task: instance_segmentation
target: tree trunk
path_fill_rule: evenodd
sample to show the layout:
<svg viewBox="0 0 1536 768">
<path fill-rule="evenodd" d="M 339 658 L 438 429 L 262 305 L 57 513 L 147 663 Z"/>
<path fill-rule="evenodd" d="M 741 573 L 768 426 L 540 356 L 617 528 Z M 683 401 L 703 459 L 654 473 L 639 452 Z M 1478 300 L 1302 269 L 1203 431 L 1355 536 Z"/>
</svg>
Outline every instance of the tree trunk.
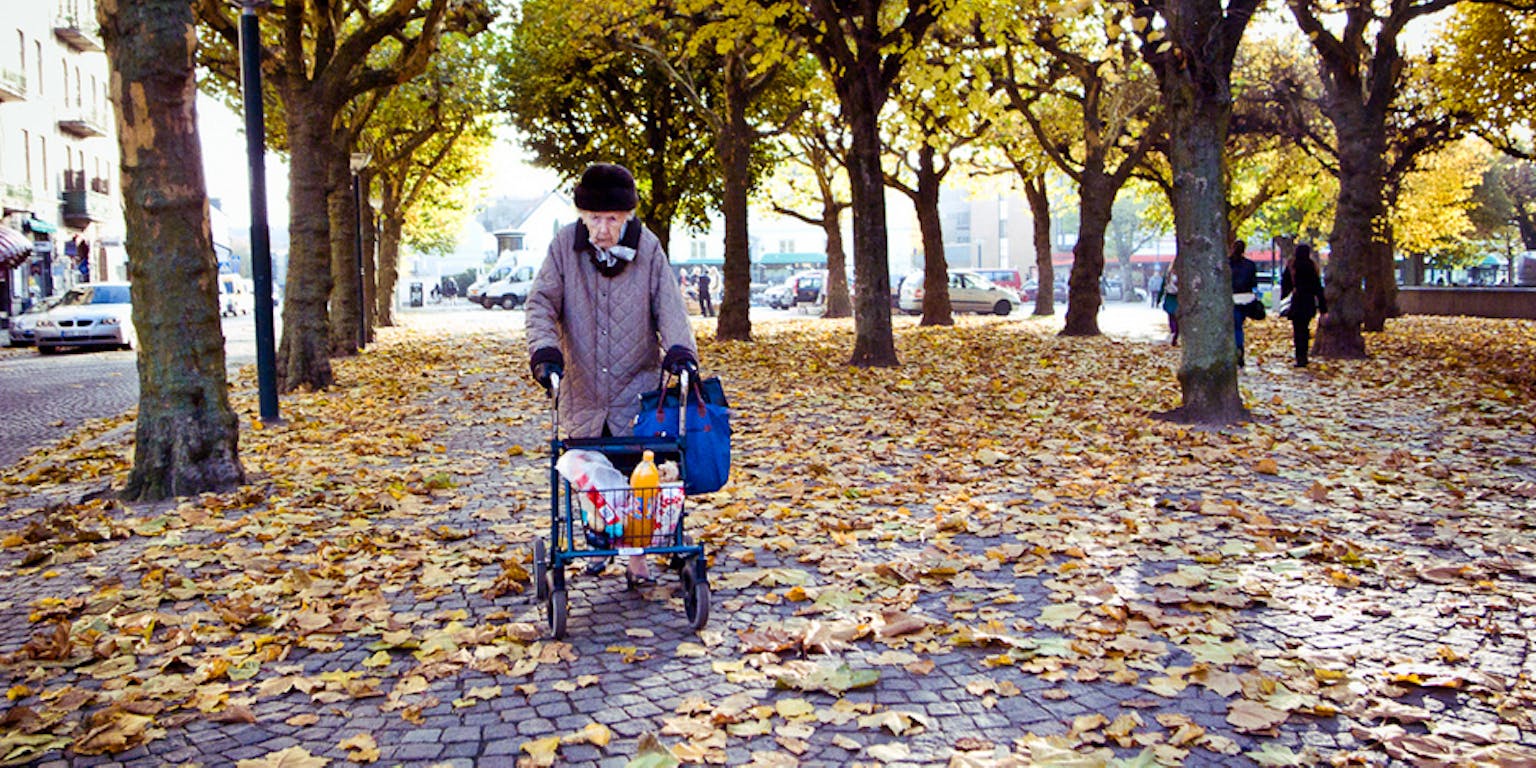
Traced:
<svg viewBox="0 0 1536 768">
<path fill-rule="evenodd" d="M 277 373 L 280 392 L 290 392 L 301 388 L 324 389 L 334 381 L 330 360 L 330 335 L 328 303 L 332 280 L 328 206 L 331 156 L 329 127 L 333 116 L 308 83 L 289 90 L 284 99 L 287 128 L 290 139 L 289 229 L 290 249 L 282 315 L 283 333 L 277 356 Z"/>
<path fill-rule="evenodd" d="M 1382 157 L 1384 150 L 1383 128 L 1364 118 L 1363 109 L 1336 108 L 1328 110 L 1338 135 L 1340 188 L 1331 237 L 1325 284 L 1327 313 L 1321 317 L 1313 350 L 1315 357 L 1358 359 L 1367 355 L 1362 329 L 1365 317 L 1364 281 L 1380 237 L 1377 227 L 1385 221 Z"/>
<path fill-rule="evenodd" d="M 852 307 L 847 276 L 847 261 L 840 224 L 840 215 L 841 207 L 829 198 L 824 198 L 822 225 L 826 238 L 826 259 L 828 274 L 825 285 L 827 298 L 823 318 L 846 318 L 852 316 Z"/>
<path fill-rule="evenodd" d="M 331 185 L 328 202 L 332 283 L 329 298 L 330 351 L 334 358 L 354 355 L 358 352 L 359 286 L 360 279 L 359 258 L 355 238 L 357 231 L 357 211 L 354 201 L 354 175 L 350 168 L 350 153 L 339 147 L 332 154 L 330 168 Z"/>
<path fill-rule="evenodd" d="M 878 71 L 870 71 L 846 79 L 838 88 L 844 114 L 850 125 L 849 175 L 852 195 L 855 278 L 855 341 L 850 363 L 859 367 L 893 367 L 899 364 L 894 342 L 890 310 L 889 260 L 883 173 L 880 162 L 881 142 L 877 119 L 884 101 L 883 94 L 877 91 Z M 878 70 L 879 60 L 861 62 L 865 69 Z"/>
<path fill-rule="evenodd" d="M 196 115 L 195 20 L 188 3 L 171 0 L 100 0 L 96 9 L 111 69 L 111 99 L 116 111 L 134 324 L 138 333 L 139 411 L 135 429 L 134 461 L 122 497 L 132 500 L 155 500 L 225 490 L 245 481 L 238 455 L 238 420 L 227 399 L 226 364 L 217 298 L 217 264 L 214 256 Z"/>
<path fill-rule="evenodd" d="M 1101 334 L 1096 319 L 1102 303 L 1101 280 L 1103 272 L 1105 235 L 1111 218 L 1115 192 L 1114 185 L 1104 173 L 1085 169 L 1081 181 L 1080 224 L 1079 238 L 1074 248 L 1074 259 L 1069 278 L 1069 298 L 1063 336 L 1096 336 Z"/>
<path fill-rule="evenodd" d="M 738 63 L 730 61 L 725 70 L 726 123 L 719 132 L 716 148 L 723 175 L 722 211 L 725 231 L 724 283 L 716 334 L 718 340 L 751 341 L 750 298 L 751 271 L 748 220 L 749 215 L 750 159 L 755 132 L 747 118 L 748 97 L 743 88 Z"/>
<path fill-rule="evenodd" d="M 939 207 L 941 178 L 934 168 L 935 147 L 925 142 L 918 151 L 918 162 L 916 191 L 913 200 L 923 248 L 924 262 L 924 292 L 920 326 L 947 326 L 955 324 L 948 289 L 948 267 L 943 245 L 942 225 Z"/>
<path fill-rule="evenodd" d="M 1054 316 L 1054 273 L 1051 234 L 1051 215 L 1045 175 L 1041 173 L 1023 180 L 1025 195 L 1030 208 L 1033 221 L 1033 241 L 1036 258 L 1036 276 L 1037 294 L 1033 314 L 1037 316 Z"/>
<path fill-rule="evenodd" d="M 1366 306 L 1363 329 L 1372 332 L 1385 332 L 1386 319 L 1400 315 L 1397 306 L 1397 290 L 1395 270 L 1393 238 L 1390 223 L 1384 223 L 1385 234 L 1383 238 L 1374 244 L 1365 280 Z"/>
<path fill-rule="evenodd" d="M 378 272 L 377 229 L 375 223 L 375 215 L 369 200 L 372 178 L 372 173 L 367 173 L 362 176 L 361 197 L 357 204 L 361 206 L 358 224 L 361 230 L 363 253 L 363 293 L 361 300 L 366 342 L 373 343 L 375 336 L 374 331 L 377 321 L 376 305 Z"/>
<path fill-rule="evenodd" d="M 378 230 L 379 280 L 375 303 L 379 326 L 394 326 L 394 298 L 398 282 L 398 268 L 399 246 L 404 220 L 395 214 L 399 207 L 399 190 L 390 182 L 388 177 L 381 177 L 382 200 L 381 205 L 381 225 Z"/>
<path fill-rule="evenodd" d="M 389 299 L 394 295 L 398 278 L 398 262 L 405 218 L 403 212 L 386 215 L 382 222 L 380 241 L 381 261 L 387 265 L 389 283 L 387 289 L 381 286 L 380 310 L 390 312 L 392 317 L 393 301 Z"/>
<path fill-rule="evenodd" d="M 1221 87 L 1203 78 L 1196 80 L 1188 68 L 1179 67 L 1162 75 L 1163 96 L 1170 129 L 1170 161 L 1173 172 L 1173 202 L 1177 248 L 1176 260 L 1182 351 L 1178 375 L 1183 404 L 1163 417 L 1180 422 L 1225 424 L 1245 420 L 1248 415 L 1238 390 L 1230 266 L 1228 262 L 1228 223 L 1224 150 L 1231 108 Z"/>
</svg>

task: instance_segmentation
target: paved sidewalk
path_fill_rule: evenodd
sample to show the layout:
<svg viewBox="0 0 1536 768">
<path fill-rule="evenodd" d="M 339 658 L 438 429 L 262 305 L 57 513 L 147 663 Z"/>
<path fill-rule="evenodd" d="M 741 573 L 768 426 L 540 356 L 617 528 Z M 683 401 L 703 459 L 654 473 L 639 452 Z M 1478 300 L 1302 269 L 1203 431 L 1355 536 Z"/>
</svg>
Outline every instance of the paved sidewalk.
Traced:
<svg viewBox="0 0 1536 768">
<path fill-rule="evenodd" d="M 1536 622 L 1536 592 L 1527 574 L 1495 595 L 1455 568 L 1498 569 L 1497 551 L 1464 552 L 1425 529 L 1419 542 L 1398 542 L 1355 513 L 1324 523 L 1273 477 L 1210 478 L 1205 497 L 1174 491 L 1178 479 L 1127 475 L 1121 502 L 1071 504 L 1027 481 L 922 456 L 933 449 L 875 435 L 865 456 L 827 455 L 803 472 L 780 474 L 793 459 L 760 447 L 734 477 L 756 491 L 691 500 L 690 527 L 708 548 L 714 601 L 706 631 L 689 633 L 673 575 L 640 592 L 625 591 L 619 565 L 600 578 L 571 574 L 569 638 L 553 642 L 525 584 L 526 548 L 547 529 L 547 421 L 516 362 L 487 361 L 485 353 L 516 346 L 510 331 L 463 354 L 418 342 L 393 365 L 402 379 L 331 394 L 338 410 L 370 397 L 390 402 L 389 422 L 332 426 L 302 416 L 255 439 L 285 443 L 249 470 L 261 488 L 285 461 L 327 464 L 272 510 L 210 499 L 110 515 L 131 535 L 98 542 L 85 535 L 41 564 L 10 543 L 0 557 L 0 653 L 15 654 L 57 615 L 78 638 L 69 656 L 9 666 L 0 681 L 14 692 L 2 722 L 14 734 L 26 718 L 72 696 L 141 702 L 94 726 L 162 732 L 138 747 L 94 756 L 52 750 L 34 764 L 45 766 L 279 765 L 273 753 L 326 757 L 331 764 L 511 766 L 557 752 L 559 765 L 625 766 L 652 736 L 698 763 L 775 766 L 1102 765 L 1106 756 L 1196 767 L 1301 764 L 1392 738 L 1383 728 L 1422 716 L 1492 744 L 1536 748 L 1536 730 L 1511 728 L 1495 707 L 1536 671 L 1528 635 Z M 1452 565 L 1444 581 L 1411 581 L 1389 573 L 1361 590 L 1319 590 L 1299 574 L 1320 564 L 1346 562 L 1345 535 L 1380 546 L 1431 550 Z M 65 482 L 9 501 L 0 534 L 23 532 L 52 503 L 94 504 L 101 482 Z M 1178 547 L 1189 530 L 1266 529 L 1273 552 L 1240 569 L 1222 559 L 1255 556 L 1214 534 L 1206 557 Z M 1423 686 L 1402 711 L 1333 716 L 1362 707 L 1365 676 Z M 1162 313 L 1140 307 L 1107 310 L 1106 330 L 1154 340 Z M 1062 441 L 1039 450 L 1082 465 L 1083 479 L 1124 470 Z M 851 488 L 839 461 L 891 467 L 880 488 Z M 1435 656 L 1477 660 L 1478 674 L 1428 684 Z M 760 441 L 775 424 L 767 407 L 738 414 L 742 438 Z M 1258 369 L 1246 384 L 1262 402 L 1287 387 Z M 950 482 L 960 472 L 969 491 L 935 496 L 926 482 Z M 812 451 L 815 437 L 784 433 L 782 451 Z M 1248 690 L 1274 707 L 1233 709 L 1234 693 Z M 1409 425 L 1415 414 L 1384 412 L 1358 416 Z M 132 643 L 132 662 L 98 660 Z M 1190 452 L 1215 451 L 1215 442 L 1191 436 Z M 1500 632 L 1467 629 L 1494 621 Z"/>
</svg>

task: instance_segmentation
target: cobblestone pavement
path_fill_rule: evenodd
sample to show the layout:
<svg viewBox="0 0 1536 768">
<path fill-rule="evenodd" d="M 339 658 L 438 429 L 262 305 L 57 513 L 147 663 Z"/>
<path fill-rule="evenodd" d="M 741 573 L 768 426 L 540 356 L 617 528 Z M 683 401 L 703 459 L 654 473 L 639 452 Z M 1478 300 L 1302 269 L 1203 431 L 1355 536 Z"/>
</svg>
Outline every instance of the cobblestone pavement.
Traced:
<svg viewBox="0 0 1536 768">
<path fill-rule="evenodd" d="M 1028 540 L 993 526 L 978 526 L 936 543 L 894 535 L 866 537 L 850 552 L 805 548 L 755 529 L 749 543 L 712 525 L 733 503 L 730 497 L 697 501 L 693 512 L 709 553 L 714 594 L 710 624 L 701 634 L 689 632 L 673 575 L 641 590 L 626 590 L 619 565 L 598 578 L 571 572 L 569 635 L 564 643 L 541 638 L 546 616 L 529 594 L 503 593 L 504 565 L 546 530 L 548 469 L 543 413 L 477 407 L 455 399 L 463 390 L 441 384 L 400 406 L 402 428 L 434 422 L 439 454 L 401 459 L 425 472 L 450 472 L 459 491 L 377 517 L 367 532 L 381 559 L 422 567 L 409 538 L 430 532 L 455 559 L 428 562 L 462 578 L 435 580 L 424 574 L 414 588 L 377 594 L 396 622 L 373 631 L 330 634 L 262 663 L 260 675 L 242 686 L 231 673 L 223 701 L 248 707 L 248 717 L 179 716 L 152 742 L 115 755 L 86 756 L 54 751 L 38 766 L 230 765 L 296 746 L 345 766 L 348 739 L 367 733 L 378 746 L 377 765 L 513 766 L 541 738 L 578 734 L 595 722 L 611 730 L 612 741 L 602 746 L 574 737 L 559 747 L 558 764 L 623 766 L 651 733 L 670 746 L 695 735 L 707 743 L 699 758 L 734 765 L 984 765 L 994 747 L 1009 749 L 1020 739 L 1081 730 L 1097 716 L 1160 733 L 1158 758 L 1195 768 L 1258 764 L 1247 754 L 1266 749 L 1350 751 L 1380 719 L 1294 716 L 1262 738 L 1233 729 L 1220 684 L 1193 684 L 1209 661 L 1175 649 L 1160 670 L 1095 674 L 1050 669 L 1053 654 L 1069 652 L 1062 634 L 1018 621 L 1053 605 L 1056 568 L 1027 573 L 1001 568 L 934 589 L 946 557 L 984 555 Z M 1380 672 L 1428 647 L 1475 661 L 1485 677 L 1426 687 L 1409 701 L 1439 723 L 1496 742 L 1536 747 L 1536 733 L 1503 724 L 1482 690 L 1536 674 L 1529 638 L 1536 615 L 1530 580 L 1518 581 L 1500 596 L 1430 583 L 1374 584 L 1368 600 L 1287 582 L 1291 560 L 1277 555 L 1259 601 L 1243 600 L 1231 617 L 1244 656 L 1259 668 L 1281 648 L 1312 659 L 1320 673 L 1374 664 Z M 237 538 L 254 547 L 248 562 L 181 562 L 176 566 L 201 575 L 264 568 L 259 542 L 285 539 L 276 528 L 259 536 L 234 526 L 131 538 L 41 577 L 6 549 L 0 559 L 0 652 L 14 652 L 36 629 L 28 614 L 43 599 L 88 595 L 106 574 L 128 570 L 133 584 L 156 573 L 157 549 L 202 542 L 210 551 Z M 888 575 L 868 588 L 899 614 L 939 622 L 994 622 L 998 641 L 958 645 L 898 633 L 868 641 L 891 617 L 851 614 L 791 594 L 797 586 L 813 592 L 832 575 L 857 567 Z M 455 374 L 455 386 L 477 385 L 479 403 L 518 403 L 501 395 L 527 384 L 493 368 Z M 1201 565 L 1171 558 L 1150 564 L 1129 556 L 1109 559 L 1131 590 L 1151 576 Z M 137 685 L 174 685 L 197 659 L 137 671 Z M 16 499 L 0 529 L 9 530 L 57 496 Z M 113 690 L 125 679 L 100 672 L 77 674 L 78 688 Z M 517 654 L 495 654 L 476 631 L 524 641 Z M 1458 547 L 1427 532 L 1418 545 L 1451 557 Z M 205 611 L 208 605 L 191 600 L 161 604 L 166 615 Z M 407 628 L 419 645 L 392 647 L 388 632 Z M 808 672 L 821 683 L 808 691 L 783 687 Z M 97 485 L 62 485 L 76 499 L 101 492 Z M 325 529 L 326 512 L 286 510 Z M 318 562 L 340 536 L 312 543 Z M 362 618 L 380 607 L 366 600 L 351 607 Z M 1143 745 L 1126 741 L 1117 754 L 1134 757 Z M 1177 498 L 1159 504 L 1170 516 L 1182 514 Z M 1498 553 L 1465 551 L 1462 563 Z M 857 686 L 870 670 L 880 673 L 873 685 Z M 1410 765 L 1377 755 L 1378 764 Z"/>
</svg>

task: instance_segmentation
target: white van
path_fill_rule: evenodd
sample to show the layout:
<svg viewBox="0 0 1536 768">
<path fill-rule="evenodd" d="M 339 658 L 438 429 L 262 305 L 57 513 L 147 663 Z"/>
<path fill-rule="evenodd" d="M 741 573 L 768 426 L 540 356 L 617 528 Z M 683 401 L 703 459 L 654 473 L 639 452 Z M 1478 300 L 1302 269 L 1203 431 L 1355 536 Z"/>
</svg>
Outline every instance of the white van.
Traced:
<svg viewBox="0 0 1536 768">
<path fill-rule="evenodd" d="M 226 316 L 248 315 L 254 310 L 254 292 L 252 280 L 233 274 L 220 274 L 218 278 L 219 290 L 219 305 L 221 317 Z"/>
</svg>

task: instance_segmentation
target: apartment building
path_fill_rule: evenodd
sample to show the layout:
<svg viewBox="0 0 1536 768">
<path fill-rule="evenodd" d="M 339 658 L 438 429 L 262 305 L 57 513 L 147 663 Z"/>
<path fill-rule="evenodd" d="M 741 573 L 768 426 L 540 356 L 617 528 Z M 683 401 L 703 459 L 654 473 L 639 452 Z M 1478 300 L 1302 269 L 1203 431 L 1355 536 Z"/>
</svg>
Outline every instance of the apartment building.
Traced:
<svg viewBox="0 0 1536 768">
<path fill-rule="evenodd" d="M 0 27 L 0 247 L 0 318 L 7 318 L 42 298 L 61 293 L 81 281 L 127 280 L 115 123 L 108 93 L 109 70 L 98 30 L 94 0 L 52 0 L 38 3 L 11 3 Z"/>
</svg>

